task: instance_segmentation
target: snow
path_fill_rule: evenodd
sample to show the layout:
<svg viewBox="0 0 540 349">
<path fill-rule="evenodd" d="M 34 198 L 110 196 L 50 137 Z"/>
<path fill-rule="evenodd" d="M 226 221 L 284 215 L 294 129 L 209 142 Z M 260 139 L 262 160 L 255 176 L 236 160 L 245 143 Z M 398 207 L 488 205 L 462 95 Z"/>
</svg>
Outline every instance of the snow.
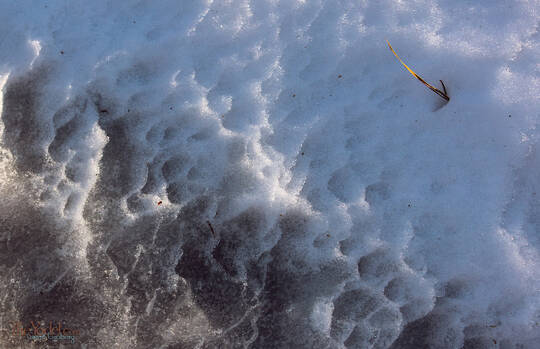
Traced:
<svg viewBox="0 0 540 349">
<path fill-rule="evenodd" d="M 328 1 L 230 0 L 81 2 L 56 0 L 40 1 L 0 1 L 0 164 L 0 297 L 1 326 L 5 329 L 15 322 L 58 321 L 81 331 L 75 342 L 93 347 L 221 348 L 537 348 L 540 337 L 540 162 L 538 121 L 540 117 L 540 1 L 411 1 Z M 447 103 L 412 77 L 387 47 L 386 39 L 407 65 L 436 88 L 443 80 L 451 99 Z M 1 339 L 2 346 L 19 345 L 28 339 L 8 334 Z"/>
</svg>

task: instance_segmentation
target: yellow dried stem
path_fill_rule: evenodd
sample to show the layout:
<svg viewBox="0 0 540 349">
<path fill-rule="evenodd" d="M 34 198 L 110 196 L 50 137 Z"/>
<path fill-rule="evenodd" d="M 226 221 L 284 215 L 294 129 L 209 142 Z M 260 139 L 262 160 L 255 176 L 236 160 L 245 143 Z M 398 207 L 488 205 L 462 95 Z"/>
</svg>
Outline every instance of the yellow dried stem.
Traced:
<svg viewBox="0 0 540 349">
<path fill-rule="evenodd" d="M 403 62 L 394 50 L 390 44 L 387 39 L 387 42 L 390 49 L 405 68 L 415 77 L 421 82 L 438 95 L 448 101 L 450 100 L 449 96 L 444 92 L 434 87 L 428 83 L 424 80 Z M 441 82 L 442 84 L 444 89 L 446 90 L 443 83 Z"/>
</svg>

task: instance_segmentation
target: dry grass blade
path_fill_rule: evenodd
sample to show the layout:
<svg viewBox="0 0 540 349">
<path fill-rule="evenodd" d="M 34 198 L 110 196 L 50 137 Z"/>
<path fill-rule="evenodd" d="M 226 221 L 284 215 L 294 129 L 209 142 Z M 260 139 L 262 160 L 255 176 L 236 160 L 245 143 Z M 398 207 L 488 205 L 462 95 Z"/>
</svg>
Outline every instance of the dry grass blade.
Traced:
<svg viewBox="0 0 540 349">
<path fill-rule="evenodd" d="M 405 68 L 415 77 L 430 89 L 445 100 L 449 101 L 450 99 L 446 92 L 446 89 L 442 80 L 440 80 L 444 90 L 444 92 L 434 87 L 428 83 L 424 80 L 403 62 L 394 50 L 388 41 L 387 42 L 390 49 Z"/>
</svg>

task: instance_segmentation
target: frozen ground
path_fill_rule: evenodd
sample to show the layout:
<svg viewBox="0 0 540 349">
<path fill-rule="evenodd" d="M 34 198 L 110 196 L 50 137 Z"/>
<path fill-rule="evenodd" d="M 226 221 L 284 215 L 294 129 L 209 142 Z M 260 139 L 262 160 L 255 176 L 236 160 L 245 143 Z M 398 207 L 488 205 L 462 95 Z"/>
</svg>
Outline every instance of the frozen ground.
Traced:
<svg viewBox="0 0 540 349">
<path fill-rule="evenodd" d="M 76 347 L 97 348 L 536 348 L 540 347 L 540 224 L 540 66 L 539 1 L 394 1 L 386 0 L 298 1 L 258 0 L 198 1 L 0 1 L 0 83 L 2 87 L 0 169 L 0 294 L 1 348 L 32 347 L 31 340 L 12 331 L 13 323 L 58 322 L 78 331 Z M 452 100 L 447 104 L 412 77 L 387 48 L 387 38 L 404 61 L 431 84 L 444 80 Z"/>
</svg>

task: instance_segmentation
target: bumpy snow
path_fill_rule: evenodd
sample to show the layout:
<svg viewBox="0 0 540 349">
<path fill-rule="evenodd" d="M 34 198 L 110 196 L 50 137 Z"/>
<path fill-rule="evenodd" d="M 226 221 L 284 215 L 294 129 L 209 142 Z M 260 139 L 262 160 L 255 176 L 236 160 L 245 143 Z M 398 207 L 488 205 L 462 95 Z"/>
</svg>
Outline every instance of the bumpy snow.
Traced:
<svg viewBox="0 0 540 349">
<path fill-rule="evenodd" d="M 0 133 L 0 345 L 7 348 L 70 345 L 89 348 L 536 348 L 540 347 L 540 135 L 540 1 L 333 0 L 45 1 L 1 0 L 0 5 Z M 40 339 L 15 329 L 39 323 L 48 330 L 51 320 L 75 331 L 72 339 Z M 448 104 L 410 75 L 387 47 L 386 39 L 409 66 L 437 88 L 443 79 L 451 99 Z"/>
</svg>

